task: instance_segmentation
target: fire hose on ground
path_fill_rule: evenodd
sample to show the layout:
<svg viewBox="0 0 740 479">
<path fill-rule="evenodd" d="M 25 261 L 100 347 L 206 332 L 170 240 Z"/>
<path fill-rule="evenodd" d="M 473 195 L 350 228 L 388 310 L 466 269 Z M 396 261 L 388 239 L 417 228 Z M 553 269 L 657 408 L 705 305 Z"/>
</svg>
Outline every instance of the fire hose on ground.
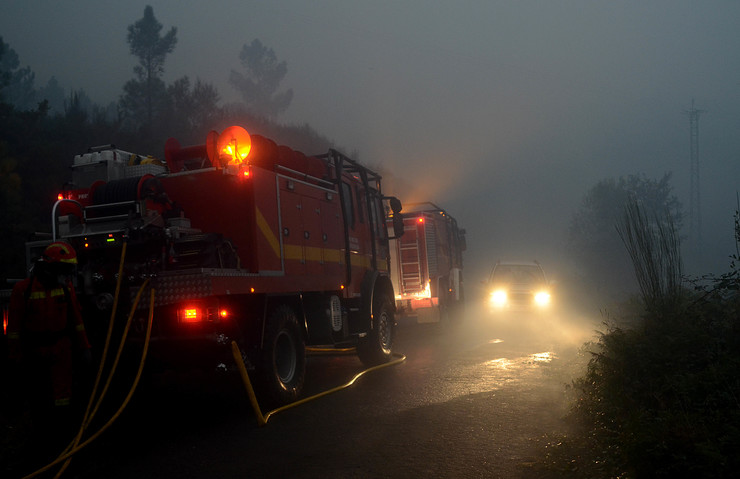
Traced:
<svg viewBox="0 0 740 479">
<path fill-rule="evenodd" d="M 232 352 L 253 409 L 259 426 L 265 426 L 269 419 L 274 415 L 280 412 L 287 410 L 352 386 L 358 378 L 369 372 L 383 368 L 399 364 L 406 359 L 405 355 L 394 353 L 395 359 L 389 362 L 374 366 L 357 373 L 351 380 L 344 384 L 288 404 L 263 414 L 261 410 L 245 366 L 242 360 L 241 352 L 235 341 L 232 341 Z M 327 352 L 323 350 L 320 352 Z"/>
</svg>

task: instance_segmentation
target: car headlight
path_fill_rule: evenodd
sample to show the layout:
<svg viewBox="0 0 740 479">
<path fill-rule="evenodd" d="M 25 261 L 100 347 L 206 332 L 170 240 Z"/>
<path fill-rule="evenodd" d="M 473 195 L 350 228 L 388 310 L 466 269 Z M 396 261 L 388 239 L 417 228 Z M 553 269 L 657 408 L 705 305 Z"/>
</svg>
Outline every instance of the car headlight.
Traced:
<svg viewBox="0 0 740 479">
<path fill-rule="evenodd" d="M 542 291 L 535 294 L 535 303 L 539 306 L 545 306 L 549 305 L 551 298 L 550 294 L 546 291 Z"/>
<path fill-rule="evenodd" d="M 504 306 L 507 302 L 507 295 L 506 291 L 502 290 L 497 290 L 492 292 L 490 297 L 490 301 L 492 305 L 499 306 Z"/>
</svg>

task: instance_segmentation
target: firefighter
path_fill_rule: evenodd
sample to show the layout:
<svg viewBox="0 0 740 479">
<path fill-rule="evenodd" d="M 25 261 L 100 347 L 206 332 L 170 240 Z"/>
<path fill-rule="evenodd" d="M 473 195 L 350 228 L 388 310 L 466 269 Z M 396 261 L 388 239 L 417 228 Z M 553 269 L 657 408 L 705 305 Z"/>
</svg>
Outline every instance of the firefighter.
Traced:
<svg viewBox="0 0 740 479">
<path fill-rule="evenodd" d="M 8 324 L 9 358 L 19 376 L 19 393 L 29 399 L 32 411 L 34 434 L 43 434 L 46 439 L 68 433 L 72 423 L 73 364 L 90 364 L 90 346 L 82 319 L 80 307 L 71 282 L 77 263 L 76 251 L 68 244 L 63 242 L 55 242 L 46 247 L 41 257 L 35 263 L 30 277 L 16 284 L 12 291 Z"/>
</svg>

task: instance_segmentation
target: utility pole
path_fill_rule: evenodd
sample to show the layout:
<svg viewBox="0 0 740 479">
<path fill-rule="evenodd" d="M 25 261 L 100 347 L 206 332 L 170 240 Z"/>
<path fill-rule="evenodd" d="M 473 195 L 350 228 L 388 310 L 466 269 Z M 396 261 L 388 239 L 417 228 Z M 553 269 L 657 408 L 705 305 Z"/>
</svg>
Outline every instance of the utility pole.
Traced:
<svg viewBox="0 0 740 479">
<path fill-rule="evenodd" d="M 690 244 L 698 251 L 701 246 L 701 213 L 700 190 L 699 146 L 699 117 L 706 111 L 696 109 L 694 105 L 694 100 L 692 99 L 691 109 L 683 111 L 689 116 L 690 130 L 690 190 L 689 213 L 689 236 Z"/>
</svg>

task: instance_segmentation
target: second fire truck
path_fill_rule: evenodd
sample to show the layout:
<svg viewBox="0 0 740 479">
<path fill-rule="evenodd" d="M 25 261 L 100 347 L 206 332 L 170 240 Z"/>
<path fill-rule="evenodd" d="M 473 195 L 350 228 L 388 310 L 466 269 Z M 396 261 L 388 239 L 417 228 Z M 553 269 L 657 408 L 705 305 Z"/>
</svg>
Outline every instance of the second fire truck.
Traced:
<svg viewBox="0 0 740 479">
<path fill-rule="evenodd" d="M 448 316 L 458 317 L 464 302 L 463 262 L 462 253 L 466 249 L 465 230 L 458 227 L 456 220 L 443 209 L 431 202 L 405 204 L 403 216 L 404 231 L 402 237 L 391 241 L 392 277 L 396 294 L 396 304 L 402 314 L 416 317 L 418 322 L 435 322 Z"/>
</svg>

